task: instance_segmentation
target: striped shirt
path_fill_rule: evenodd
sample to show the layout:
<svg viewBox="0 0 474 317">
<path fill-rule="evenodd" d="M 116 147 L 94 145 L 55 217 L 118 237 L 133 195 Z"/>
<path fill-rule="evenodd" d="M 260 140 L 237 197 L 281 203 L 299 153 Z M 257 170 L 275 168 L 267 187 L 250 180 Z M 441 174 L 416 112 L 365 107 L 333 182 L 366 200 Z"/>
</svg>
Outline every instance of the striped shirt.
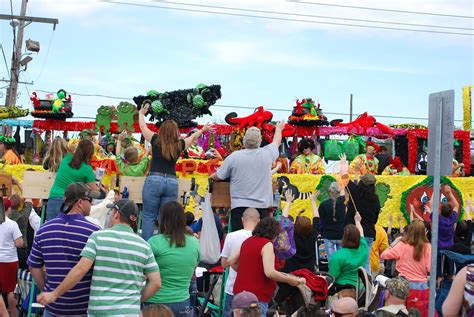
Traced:
<svg viewBox="0 0 474 317">
<path fill-rule="evenodd" d="M 89 316 L 104 315 L 110 316 L 115 315 L 140 316 L 140 309 L 141 292 L 144 285 L 144 274 L 148 274 L 159 270 L 151 249 L 147 242 L 133 232 L 130 226 L 123 224 L 118 224 L 111 228 L 96 232 L 91 235 L 81 255 L 94 261 L 89 306 L 88 312 Z"/>
<path fill-rule="evenodd" d="M 92 233 L 100 229 L 100 227 L 86 220 L 83 216 L 78 214 L 66 215 L 61 213 L 55 218 L 44 224 L 38 231 L 34 239 L 32 249 L 28 259 L 28 266 L 35 268 L 42 268 L 44 264 L 46 271 L 46 276 L 45 291 L 49 292 L 57 288 L 72 268 L 79 262 L 81 252 Z M 60 315 L 77 315 L 86 314 L 88 305 L 91 280 L 92 276 L 90 271 L 74 287 L 59 298 L 53 303 L 49 304 L 46 308 L 50 313 Z"/>
</svg>

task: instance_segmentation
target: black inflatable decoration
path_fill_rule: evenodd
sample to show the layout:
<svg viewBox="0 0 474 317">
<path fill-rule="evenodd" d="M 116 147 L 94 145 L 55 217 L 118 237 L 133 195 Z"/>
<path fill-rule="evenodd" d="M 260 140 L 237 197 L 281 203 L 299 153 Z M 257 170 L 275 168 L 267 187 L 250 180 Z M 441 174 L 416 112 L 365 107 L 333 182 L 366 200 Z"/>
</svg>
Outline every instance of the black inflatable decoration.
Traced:
<svg viewBox="0 0 474 317">
<path fill-rule="evenodd" d="M 171 119 L 177 122 L 180 128 L 192 127 L 198 125 L 193 120 L 206 114 L 213 115 L 209 109 L 213 105 L 221 98 L 221 85 L 214 85 L 208 86 L 204 84 L 199 84 L 193 89 L 189 89 L 160 93 L 153 90 L 144 95 L 137 96 L 133 98 L 139 110 L 146 100 L 151 104 L 148 113 L 151 114 L 150 121 L 157 120 L 157 127 L 164 121 Z"/>
</svg>

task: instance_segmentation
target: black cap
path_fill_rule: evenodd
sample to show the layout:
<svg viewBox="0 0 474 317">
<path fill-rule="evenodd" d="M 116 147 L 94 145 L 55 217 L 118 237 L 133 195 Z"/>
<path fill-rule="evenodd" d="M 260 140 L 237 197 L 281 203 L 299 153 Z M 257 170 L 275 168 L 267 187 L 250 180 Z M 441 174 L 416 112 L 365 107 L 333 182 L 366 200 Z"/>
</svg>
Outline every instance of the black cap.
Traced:
<svg viewBox="0 0 474 317">
<path fill-rule="evenodd" d="M 117 211 L 128 219 L 134 222 L 137 220 L 138 214 L 138 207 L 134 201 L 132 200 L 126 199 L 122 199 L 112 204 L 109 204 L 105 207 L 109 208 L 113 208 L 117 210 Z"/>
<path fill-rule="evenodd" d="M 91 190 L 85 183 L 80 182 L 76 182 L 71 184 L 66 188 L 64 196 L 64 204 L 67 206 L 75 203 L 77 200 L 86 198 L 95 199 L 99 199 L 101 195 L 101 193 L 100 192 Z"/>
</svg>

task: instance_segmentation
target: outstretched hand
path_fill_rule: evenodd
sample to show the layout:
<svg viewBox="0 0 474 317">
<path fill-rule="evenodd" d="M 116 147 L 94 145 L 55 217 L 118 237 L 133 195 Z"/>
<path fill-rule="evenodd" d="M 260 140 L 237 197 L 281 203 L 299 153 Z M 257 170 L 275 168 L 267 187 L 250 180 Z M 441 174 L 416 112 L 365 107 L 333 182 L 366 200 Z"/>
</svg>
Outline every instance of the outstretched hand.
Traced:
<svg viewBox="0 0 474 317">
<path fill-rule="evenodd" d="M 310 197 L 311 202 L 316 202 L 316 201 L 320 194 L 320 190 L 317 190 L 313 192 Z"/>
<path fill-rule="evenodd" d="M 285 198 L 287 203 L 292 203 L 294 201 L 295 197 L 294 198 L 293 193 L 291 189 L 287 189 L 285 192 Z"/>
<path fill-rule="evenodd" d="M 340 174 L 343 175 L 347 175 L 348 173 L 349 166 L 348 165 L 347 159 L 345 153 L 339 156 L 340 160 Z"/>
<path fill-rule="evenodd" d="M 150 106 L 151 105 L 147 102 L 148 103 L 144 103 L 141 108 L 139 112 L 141 115 L 145 116 L 148 112 L 148 110 Z"/>
</svg>

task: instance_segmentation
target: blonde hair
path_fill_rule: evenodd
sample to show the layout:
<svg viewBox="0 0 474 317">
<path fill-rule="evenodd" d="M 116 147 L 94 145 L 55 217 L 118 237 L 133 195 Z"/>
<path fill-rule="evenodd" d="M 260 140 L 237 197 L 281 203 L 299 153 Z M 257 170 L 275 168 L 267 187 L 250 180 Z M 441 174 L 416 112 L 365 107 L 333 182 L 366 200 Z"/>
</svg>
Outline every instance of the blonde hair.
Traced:
<svg viewBox="0 0 474 317">
<path fill-rule="evenodd" d="M 424 253 L 425 244 L 429 242 L 426 236 L 425 227 L 423 221 L 419 220 L 413 220 L 409 225 L 407 231 L 403 237 L 402 241 L 414 247 L 413 257 L 415 261 L 420 261 Z"/>
<path fill-rule="evenodd" d="M 138 150 L 134 146 L 130 146 L 126 148 L 124 152 L 124 157 L 128 164 L 133 163 L 131 164 L 138 162 Z"/>
<path fill-rule="evenodd" d="M 165 120 L 160 126 L 156 143 L 161 149 L 162 154 L 165 159 L 169 161 L 177 159 L 180 153 L 179 145 L 180 145 L 179 141 L 178 132 L 178 127 L 177 123 L 173 120 Z"/>
<path fill-rule="evenodd" d="M 56 137 L 53 141 L 49 149 L 48 150 L 46 157 L 44 159 L 43 164 L 45 161 L 48 165 L 49 169 L 49 171 L 53 172 L 57 172 L 60 164 L 64 156 L 69 152 L 68 149 L 68 144 L 64 139 L 60 137 Z"/>
</svg>

